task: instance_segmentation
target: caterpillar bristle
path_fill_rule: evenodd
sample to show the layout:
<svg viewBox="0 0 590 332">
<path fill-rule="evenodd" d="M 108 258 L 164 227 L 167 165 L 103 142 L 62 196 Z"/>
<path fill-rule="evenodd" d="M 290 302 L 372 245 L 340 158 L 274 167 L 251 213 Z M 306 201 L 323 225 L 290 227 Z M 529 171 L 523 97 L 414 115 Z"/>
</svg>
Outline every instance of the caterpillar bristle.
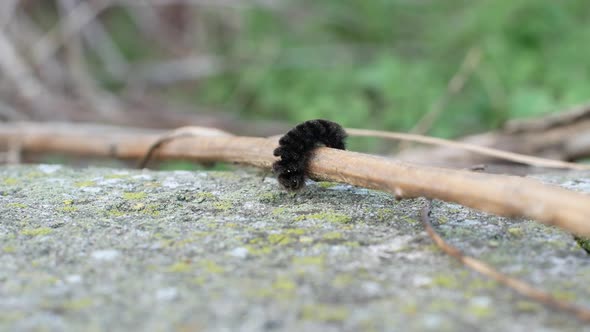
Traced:
<svg viewBox="0 0 590 332">
<path fill-rule="evenodd" d="M 280 157 L 273 165 L 273 172 L 277 173 L 277 178 L 280 184 L 288 190 L 300 190 L 305 184 L 305 177 L 307 173 L 308 163 L 312 150 L 322 144 L 327 147 L 345 150 L 345 139 L 347 135 L 343 128 L 338 124 L 329 120 L 319 119 L 306 121 L 296 126 L 279 139 L 279 146 L 273 151 L 273 155 Z"/>
</svg>

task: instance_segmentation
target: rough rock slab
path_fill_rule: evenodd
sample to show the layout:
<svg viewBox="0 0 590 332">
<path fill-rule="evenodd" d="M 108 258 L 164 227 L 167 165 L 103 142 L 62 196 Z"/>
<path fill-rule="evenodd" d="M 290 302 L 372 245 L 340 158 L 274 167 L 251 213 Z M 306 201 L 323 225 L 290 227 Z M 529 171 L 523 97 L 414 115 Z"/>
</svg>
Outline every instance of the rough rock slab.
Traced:
<svg viewBox="0 0 590 332">
<path fill-rule="evenodd" d="M 466 269 L 439 251 L 430 241 L 417 220 L 422 200 L 396 201 L 386 193 L 330 183 L 310 183 L 306 190 L 294 196 L 281 190 L 274 179 L 244 172 L 162 172 L 104 169 L 73 169 L 52 165 L 0 167 L 0 330 L 68 330 L 307 331 L 468 331 L 571 331 L 590 330 L 570 315 L 550 310 Z M 434 210 L 438 230 L 449 242 L 513 275 L 521 277 L 558 296 L 590 307 L 590 258 L 567 233 L 529 221 L 501 218 L 439 201 Z M 564 185 L 576 190 L 590 191 L 590 178 L 586 172 L 569 175 L 547 176 L 543 180 Z"/>
</svg>

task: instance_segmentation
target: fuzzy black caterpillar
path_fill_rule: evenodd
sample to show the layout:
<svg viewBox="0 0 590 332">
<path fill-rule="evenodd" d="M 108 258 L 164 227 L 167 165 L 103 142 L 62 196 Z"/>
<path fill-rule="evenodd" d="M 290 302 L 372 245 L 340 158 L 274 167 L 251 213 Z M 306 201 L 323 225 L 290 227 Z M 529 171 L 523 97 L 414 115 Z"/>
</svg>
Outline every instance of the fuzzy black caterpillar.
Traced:
<svg viewBox="0 0 590 332">
<path fill-rule="evenodd" d="M 299 190 L 304 186 L 310 157 L 312 150 L 321 145 L 332 148 L 345 150 L 345 139 L 347 135 L 343 128 L 338 124 L 331 121 L 320 119 L 315 120 L 309 120 L 298 125 L 285 134 L 279 141 L 279 146 L 273 152 L 274 156 L 281 157 L 273 165 L 273 172 L 277 174 L 279 183 L 285 188 L 289 190 Z"/>
</svg>

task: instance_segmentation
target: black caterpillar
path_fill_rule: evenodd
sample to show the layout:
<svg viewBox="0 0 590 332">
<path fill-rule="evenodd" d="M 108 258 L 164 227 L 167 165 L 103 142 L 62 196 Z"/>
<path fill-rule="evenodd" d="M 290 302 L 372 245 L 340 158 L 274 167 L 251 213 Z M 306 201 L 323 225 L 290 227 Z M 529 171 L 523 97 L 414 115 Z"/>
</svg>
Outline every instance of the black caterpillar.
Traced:
<svg viewBox="0 0 590 332">
<path fill-rule="evenodd" d="M 345 139 L 347 135 L 343 128 L 338 124 L 331 121 L 320 119 L 309 120 L 298 125 L 285 134 L 279 141 L 279 147 L 274 150 L 273 155 L 281 157 L 273 165 L 273 172 L 277 174 L 279 183 L 285 188 L 289 190 L 300 190 L 305 184 L 305 177 L 307 172 L 308 164 L 312 150 L 322 144 L 327 147 L 344 150 L 345 148 Z"/>
</svg>

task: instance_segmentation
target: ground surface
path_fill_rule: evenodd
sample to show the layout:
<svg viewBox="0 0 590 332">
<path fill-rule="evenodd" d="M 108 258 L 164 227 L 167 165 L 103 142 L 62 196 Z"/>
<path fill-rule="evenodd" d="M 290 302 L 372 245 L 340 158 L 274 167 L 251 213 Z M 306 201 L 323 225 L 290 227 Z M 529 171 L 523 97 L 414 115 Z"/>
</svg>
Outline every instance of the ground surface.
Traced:
<svg viewBox="0 0 590 332">
<path fill-rule="evenodd" d="M 0 167 L 0 330 L 105 330 L 270 331 L 277 330 L 300 331 L 396 331 L 454 331 L 461 330 L 502 331 L 579 331 L 585 328 L 571 315 L 555 312 L 525 299 L 490 280 L 469 271 L 439 251 L 431 242 L 417 220 L 422 200 L 395 201 L 389 194 L 331 183 L 310 183 L 304 192 L 294 195 L 283 192 L 274 179 L 241 172 L 160 172 L 105 169 L 74 170 L 56 165 Z M 519 276 L 561 297 L 590 307 L 590 258 L 567 233 L 529 221 L 500 218 L 438 201 L 434 211 L 437 229 L 449 242 L 513 275 Z M 590 191 L 590 175 L 581 173 L 543 178 L 577 190 Z"/>
</svg>

